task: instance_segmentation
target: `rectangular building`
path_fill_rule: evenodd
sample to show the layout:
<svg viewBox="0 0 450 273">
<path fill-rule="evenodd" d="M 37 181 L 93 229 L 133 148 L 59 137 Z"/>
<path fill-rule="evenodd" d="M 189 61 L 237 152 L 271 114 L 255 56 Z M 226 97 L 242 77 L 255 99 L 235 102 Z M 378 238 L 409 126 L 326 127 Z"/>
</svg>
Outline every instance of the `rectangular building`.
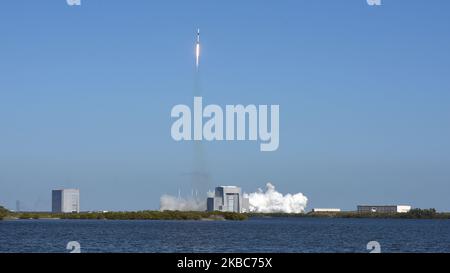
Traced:
<svg viewBox="0 0 450 273">
<path fill-rule="evenodd" d="M 79 191 L 78 189 L 60 189 L 58 190 L 53 190 L 52 193 L 52 212 L 55 213 L 68 213 L 77 212 L 77 214 L 80 210 Z"/>
<path fill-rule="evenodd" d="M 249 201 L 247 197 L 243 197 L 241 190 L 241 188 L 234 186 L 220 186 L 216 188 L 214 194 L 213 194 L 207 198 L 207 210 L 210 211 L 236 212 L 249 212 Z"/>
<path fill-rule="evenodd" d="M 358 205 L 357 207 L 357 211 L 361 213 L 406 213 L 410 211 L 411 210 L 411 206 L 405 205 Z"/>
<path fill-rule="evenodd" d="M 338 208 L 314 208 L 313 207 L 312 212 L 339 212 L 342 210 Z"/>
</svg>

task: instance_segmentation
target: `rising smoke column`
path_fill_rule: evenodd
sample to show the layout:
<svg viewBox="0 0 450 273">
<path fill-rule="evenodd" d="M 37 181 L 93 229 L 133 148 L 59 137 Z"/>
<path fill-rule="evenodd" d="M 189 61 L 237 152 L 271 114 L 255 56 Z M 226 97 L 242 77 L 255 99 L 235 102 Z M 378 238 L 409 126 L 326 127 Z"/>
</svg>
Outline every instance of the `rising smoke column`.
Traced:
<svg viewBox="0 0 450 273">
<path fill-rule="evenodd" d="M 286 213 L 303 213 L 306 207 L 308 199 L 302 193 L 290 194 L 283 195 L 275 190 L 275 186 L 270 183 L 266 183 L 266 191 L 259 189 L 258 192 L 252 193 L 248 195 L 249 199 L 250 207 L 250 212 L 271 213 L 279 212 Z"/>
<path fill-rule="evenodd" d="M 211 187 L 210 175 L 207 164 L 205 147 L 203 141 L 194 141 L 193 146 L 193 162 L 192 171 L 190 171 L 192 188 L 199 192 L 200 196 L 206 196 L 207 192 Z M 200 69 L 200 51 L 201 47 L 200 42 L 200 31 L 201 30 L 197 29 L 197 33 L 195 47 L 195 71 L 194 82 L 193 97 L 201 97 L 203 92 L 202 91 Z M 203 201 L 203 198 L 195 197 L 197 203 Z"/>
<path fill-rule="evenodd" d="M 162 211 L 166 210 L 173 211 L 205 211 L 206 209 L 206 202 L 205 200 L 201 200 L 197 198 L 187 198 L 177 197 L 169 195 L 163 195 L 160 199 L 160 210 Z"/>
</svg>

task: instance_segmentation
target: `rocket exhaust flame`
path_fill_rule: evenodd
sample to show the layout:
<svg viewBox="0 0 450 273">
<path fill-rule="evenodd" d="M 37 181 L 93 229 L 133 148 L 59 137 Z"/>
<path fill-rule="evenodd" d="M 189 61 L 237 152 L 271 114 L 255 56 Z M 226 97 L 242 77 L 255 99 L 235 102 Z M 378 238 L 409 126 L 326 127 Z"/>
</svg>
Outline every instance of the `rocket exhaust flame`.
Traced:
<svg viewBox="0 0 450 273">
<path fill-rule="evenodd" d="M 200 46 L 198 43 L 196 46 L 196 65 L 197 69 L 199 66 L 199 62 L 200 50 Z"/>
</svg>

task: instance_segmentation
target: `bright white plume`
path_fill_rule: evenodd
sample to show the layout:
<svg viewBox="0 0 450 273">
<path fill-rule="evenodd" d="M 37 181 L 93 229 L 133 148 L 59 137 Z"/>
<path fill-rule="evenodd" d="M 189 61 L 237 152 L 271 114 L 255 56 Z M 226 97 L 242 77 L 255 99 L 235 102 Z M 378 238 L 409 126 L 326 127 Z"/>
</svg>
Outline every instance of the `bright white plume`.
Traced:
<svg viewBox="0 0 450 273">
<path fill-rule="evenodd" d="M 259 191 L 248 195 L 249 199 L 250 207 L 250 212 L 271 213 L 277 212 L 288 213 L 300 213 L 304 212 L 307 204 L 308 198 L 301 193 L 283 195 L 275 190 L 275 186 L 270 183 L 266 183 L 266 191 L 259 189 Z"/>
<path fill-rule="evenodd" d="M 267 182 L 265 192 L 261 188 L 256 192 L 248 194 L 244 194 L 244 196 L 249 198 L 250 212 L 269 213 L 275 213 L 279 212 L 284 213 L 303 213 L 307 205 L 308 198 L 301 193 L 283 195 L 275 189 L 275 186 Z M 206 200 L 198 197 L 190 197 L 186 198 L 167 195 L 163 195 L 160 199 L 160 210 L 197 211 L 206 211 Z"/>
</svg>

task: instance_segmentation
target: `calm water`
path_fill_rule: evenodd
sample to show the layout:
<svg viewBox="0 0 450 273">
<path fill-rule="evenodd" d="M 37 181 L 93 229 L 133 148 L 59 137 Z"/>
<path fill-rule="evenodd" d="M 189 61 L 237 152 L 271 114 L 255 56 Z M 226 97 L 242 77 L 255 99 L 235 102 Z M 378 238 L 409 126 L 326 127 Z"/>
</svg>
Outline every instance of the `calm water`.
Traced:
<svg viewBox="0 0 450 273">
<path fill-rule="evenodd" d="M 410 220 L 388 219 L 329 219 L 307 218 L 269 218 L 267 219 L 252 219 L 240 222 L 234 221 L 117 221 L 87 220 L 32 220 L 0 221 L 0 252 L 68 252 L 65 247 L 69 241 L 79 241 L 82 252 L 368 252 L 365 247 L 369 241 L 375 240 L 381 243 L 381 252 L 450 252 L 450 220 Z"/>
</svg>

